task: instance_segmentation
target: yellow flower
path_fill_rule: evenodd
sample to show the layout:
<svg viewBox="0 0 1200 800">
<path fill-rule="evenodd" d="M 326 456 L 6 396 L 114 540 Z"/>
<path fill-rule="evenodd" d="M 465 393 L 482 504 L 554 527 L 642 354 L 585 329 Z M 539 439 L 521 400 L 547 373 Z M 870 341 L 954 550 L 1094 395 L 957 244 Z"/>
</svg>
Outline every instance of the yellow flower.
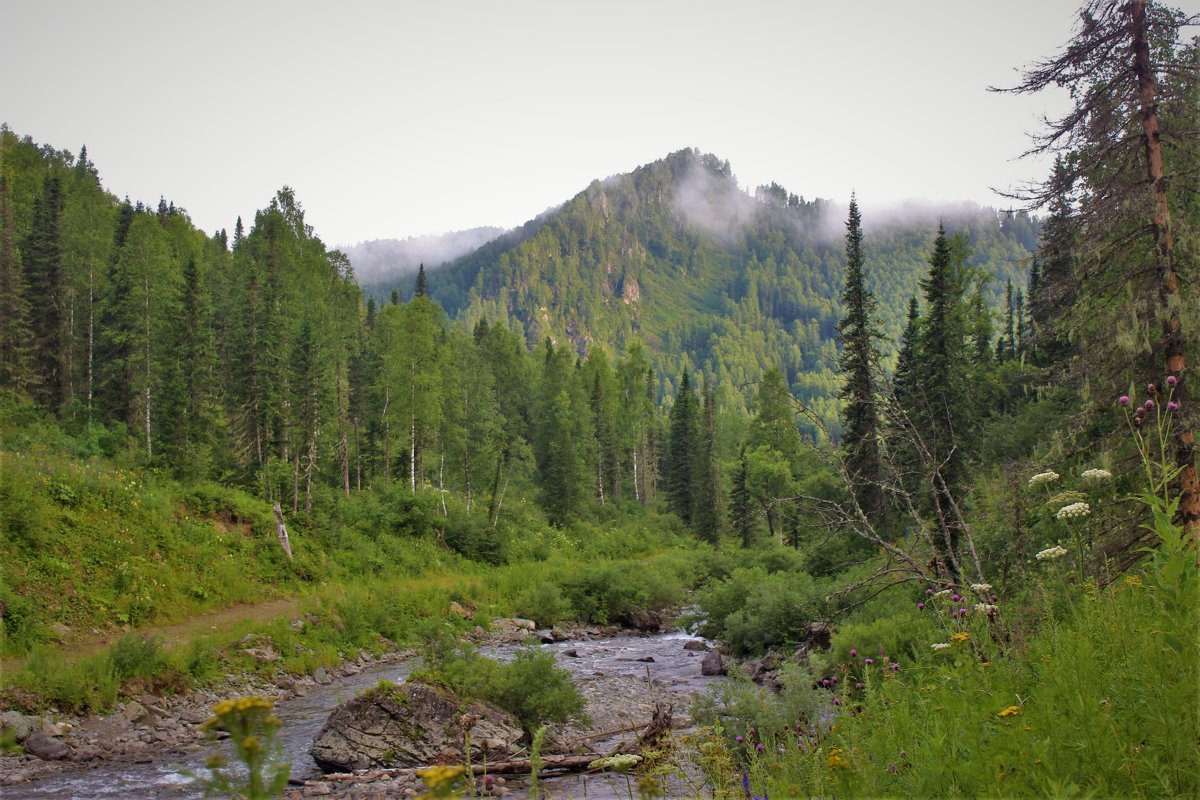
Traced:
<svg viewBox="0 0 1200 800">
<path fill-rule="evenodd" d="M 242 742 L 243 749 L 249 753 L 257 753 L 261 748 L 261 742 L 257 736 L 247 736 Z"/>
<path fill-rule="evenodd" d="M 843 756 L 844 752 L 842 748 L 834 748 L 830 753 L 827 759 L 827 766 L 832 769 L 849 769 L 849 763 Z"/>
<path fill-rule="evenodd" d="M 440 787 L 447 786 L 457 780 L 465 773 L 464 765 L 436 765 L 418 771 L 417 773 L 431 790 L 437 791 Z"/>
<path fill-rule="evenodd" d="M 1005 718 L 1020 715 L 1022 714 L 1021 707 L 1014 705 L 1012 705 L 999 712 L 998 715 L 1001 718 Z"/>
<path fill-rule="evenodd" d="M 970 633 L 964 631 L 960 631 L 955 633 L 951 636 L 952 642 L 960 644 L 970 640 Z"/>
</svg>

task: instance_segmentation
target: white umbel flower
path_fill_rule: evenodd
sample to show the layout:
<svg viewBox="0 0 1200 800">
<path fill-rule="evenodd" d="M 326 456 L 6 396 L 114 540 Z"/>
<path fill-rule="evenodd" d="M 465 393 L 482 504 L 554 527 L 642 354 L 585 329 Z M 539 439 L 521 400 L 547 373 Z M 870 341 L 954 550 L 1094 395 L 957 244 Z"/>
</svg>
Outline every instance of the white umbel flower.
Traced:
<svg viewBox="0 0 1200 800">
<path fill-rule="evenodd" d="M 947 649 L 951 647 L 951 643 L 941 642 L 931 644 L 931 648 L 936 651 L 943 650 Z"/>
<path fill-rule="evenodd" d="M 1056 481 L 1060 478 L 1059 474 L 1053 471 L 1047 471 L 1033 475 L 1029 480 L 1027 484 L 1031 487 L 1052 483 Z"/>
<path fill-rule="evenodd" d="M 1060 546 L 1050 547 L 1039 552 L 1035 556 L 1037 560 L 1042 561 L 1057 559 L 1067 554 L 1067 550 Z"/>
<path fill-rule="evenodd" d="M 1055 515 L 1057 519 L 1061 520 L 1090 515 L 1090 505 L 1085 502 L 1076 502 L 1069 505 L 1062 507 Z"/>
<path fill-rule="evenodd" d="M 1085 481 L 1092 482 L 1103 482 L 1112 479 L 1112 473 L 1105 469 L 1095 468 L 1084 471 L 1081 476 Z"/>
<path fill-rule="evenodd" d="M 990 614 L 992 614 L 996 612 L 998 608 L 996 604 L 979 603 L 974 606 L 975 611 Z"/>
<path fill-rule="evenodd" d="M 970 586 L 971 590 L 975 592 L 983 592 L 988 591 L 992 589 L 992 585 L 988 583 L 977 583 Z"/>
</svg>

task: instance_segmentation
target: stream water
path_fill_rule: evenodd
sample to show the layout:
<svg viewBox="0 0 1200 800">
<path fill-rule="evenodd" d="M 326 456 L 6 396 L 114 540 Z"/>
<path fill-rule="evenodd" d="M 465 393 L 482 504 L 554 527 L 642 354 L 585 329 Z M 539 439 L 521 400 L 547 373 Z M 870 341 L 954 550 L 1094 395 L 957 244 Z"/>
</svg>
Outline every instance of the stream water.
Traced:
<svg viewBox="0 0 1200 800">
<path fill-rule="evenodd" d="M 700 653 L 684 650 L 682 643 L 691 637 L 679 632 L 648 636 L 618 636 L 610 639 L 560 642 L 541 646 L 554 654 L 559 665 L 571 671 L 586 696 L 589 685 L 614 677 L 650 678 L 657 685 L 674 694 L 699 692 L 719 678 L 700 676 Z M 211 749 L 203 747 L 191 751 L 164 753 L 144 763 L 103 762 L 28 783 L 0 788 L 0 797 L 27 800 L 74 798 L 78 800 L 154 800 L 161 798 L 199 798 L 204 795 L 187 773 L 204 773 L 203 764 Z M 293 778 L 316 777 L 319 773 L 307 750 L 334 707 L 381 680 L 402 681 L 412 668 L 410 662 L 371 667 L 355 675 L 336 679 L 332 685 L 314 687 L 308 695 L 279 702 L 275 711 L 283 722 L 280 734 L 284 757 L 291 763 Z M 580 776 L 566 776 L 551 790 L 555 796 L 580 795 Z M 484 653 L 504 661 L 518 650 L 514 645 L 484 648 Z M 598 781 L 591 778 L 589 798 L 611 796 Z M 629 705 L 650 699 L 648 691 L 645 696 L 624 698 Z"/>
</svg>

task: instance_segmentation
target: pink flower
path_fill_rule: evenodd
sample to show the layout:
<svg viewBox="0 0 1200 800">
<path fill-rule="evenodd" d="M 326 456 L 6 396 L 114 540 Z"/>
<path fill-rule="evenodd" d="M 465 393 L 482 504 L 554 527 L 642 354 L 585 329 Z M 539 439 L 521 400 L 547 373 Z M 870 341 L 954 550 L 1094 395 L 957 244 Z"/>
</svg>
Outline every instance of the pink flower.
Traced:
<svg viewBox="0 0 1200 800">
<path fill-rule="evenodd" d="M 858 653 L 856 649 L 852 648 L 849 652 L 850 657 L 856 657 Z"/>
<path fill-rule="evenodd" d="M 1167 405 L 1167 410 L 1170 412 L 1178 411 L 1180 407 L 1179 403 L 1174 401 L 1170 401 Z"/>
<path fill-rule="evenodd" d="M 863 662 L 867 665 L 871 665 L 874 663 L 874 659 L 870 657 L 866 657 Z"/>
<path fill-rule="evenodd" d="M 916 606 L 918 610 L 922 610 L 925 608 L 925 604 L 922 602 L 917 602 Z"/>
<path fill-rule="evenodd" d="M 1143 406 L 1147 411 L 1155 408 L 1155 403 L 1152 399 L 1148 399 L 1143 405 Z"/>
<path fill-rule="evenodd" d="M 1123 395 L 1118 398 L 1118 403 L 1123 406 L 1128 406 L 1130 403 L 1130 399 L 1127 395 Z"/>
<path fill-rule="evenodd" d="M 842 703 L 841 702 L 840 698 L 835 696 L 833 699 L 833 703 L 836 705 L 840 705 Z"/>
<path fill-rule="evenodd" d="M 1171 375 L 1166 378 L 1166 382 L 1168 387 L 1173 388 L 1177 385 L 1178 381 L 1177 376 Z"/>
</svg>

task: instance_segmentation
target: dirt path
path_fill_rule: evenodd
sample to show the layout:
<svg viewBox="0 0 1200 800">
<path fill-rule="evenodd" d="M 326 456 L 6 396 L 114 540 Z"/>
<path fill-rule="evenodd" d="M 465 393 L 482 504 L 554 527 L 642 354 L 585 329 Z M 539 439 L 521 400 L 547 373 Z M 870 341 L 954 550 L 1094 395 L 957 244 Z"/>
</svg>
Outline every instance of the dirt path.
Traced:
<svg viewBox="0 0 1200 800">
<path fill-rule="evenodd" d="M 301 599 L 292 597 L 272 599 L 253 604 L 242 604 L 206 612 L 175 623 L 148 626 L 134 629 L 139 633 L 157 636 L 168 647 L 182 644 L 200 635 L 220 631 L 241 623 L 267 621 L 286 615 L 295 615 Z M 72 636 L 58 650 L 64 658 L 74 659 L 92 655 L 110 645 L 126 632 L 118 630 L 110 630 L 98 633 L 88 633 Z M 0 660 L 0 679 L 23 668 L 26 658 L 21 656 Z"/>
</svg>

